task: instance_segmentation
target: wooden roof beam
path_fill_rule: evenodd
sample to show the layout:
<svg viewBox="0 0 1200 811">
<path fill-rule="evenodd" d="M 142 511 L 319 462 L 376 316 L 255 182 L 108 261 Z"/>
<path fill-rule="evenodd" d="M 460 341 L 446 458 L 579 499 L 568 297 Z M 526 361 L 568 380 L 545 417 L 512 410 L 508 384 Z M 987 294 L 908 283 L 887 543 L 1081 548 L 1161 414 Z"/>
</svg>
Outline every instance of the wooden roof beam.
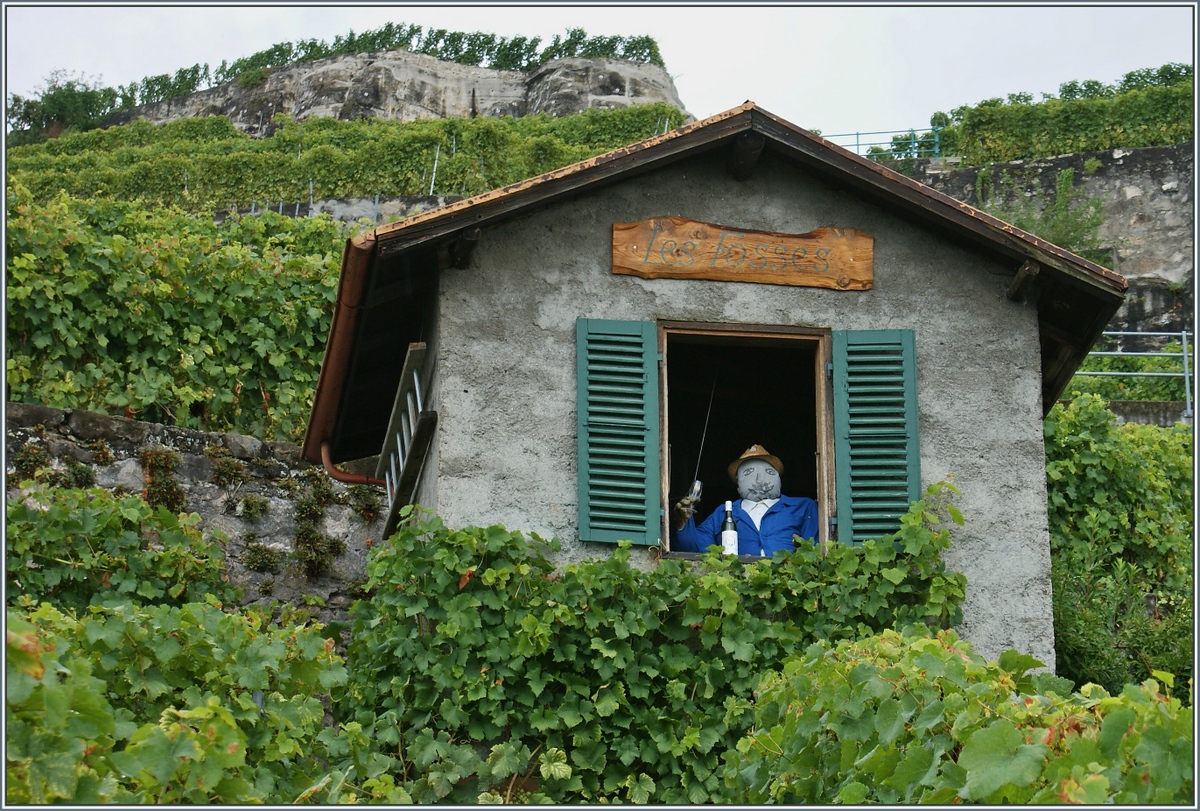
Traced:
<svg viewBox="0 0 1200 811">
<path fill-rule="evenodd" d="M 473 250 L 477 247 L 481 234 L 481 230 L 478 226 L 465 228 L 459 232 L 456 238 L 439 246 L 437 250 L 437 260 L 438 270 L 444 270 L 452 267 L 456 269 L 468 269 Z"/>
<path fill-rule="evenodd" d="M 733 141 L 726 167 L 727 171 L 736 181 L 743 181 L 748 179 L 754 174 L 765 145 L 765 137 L 759 132 L 751 130 L 739 134 Z"/>
<path fill-rule="evenodd" d="M 1026 260 L 1018 269 L 1015 277 L 1008 289 L 1006 295 L 1008 300 L 1016 302 L 1024 301 L 1036 280 L 1041 268 L 1039 264 L 1032 260 Z"/>
</svg>

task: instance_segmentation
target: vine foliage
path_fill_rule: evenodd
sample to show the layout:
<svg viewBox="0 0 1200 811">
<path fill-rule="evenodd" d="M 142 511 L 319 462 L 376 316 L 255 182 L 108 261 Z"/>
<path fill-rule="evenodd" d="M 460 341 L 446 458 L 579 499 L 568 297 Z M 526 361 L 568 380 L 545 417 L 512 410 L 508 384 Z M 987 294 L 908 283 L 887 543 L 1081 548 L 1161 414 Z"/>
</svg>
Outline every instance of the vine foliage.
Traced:
<svg viewBox="0 0 1200 811">
<path fill-rule="evenodd" d="M 666 559 L 649 572 L 630 566 L 628 544 L 608 558 L 555 568 L 548 556 L 556 545 L 498 527 L 453 529 L 410 512 L 400 533 L 373 551 L 365 597 L 356 605 L 353 643 L 339 656 L 333 631 L 309 624 L 302 610 L 236 606 L 215 565 L 183 564 L 176 576 L 196 592 L 131 592 L 94 576 L 58 590 L 32 579 L 26 561 L 63 549 L 61 526 L 76 534 L 58 566 L 76 570 L 69 557 L 118 544 L 131 572 L 170 566 L 157 545 L 172 531 L 196 558 L 220 558 L 192 525 L 129 496 L 51 489 L 26 481 L 9 497 L 9 523 L 21 526 L 21 550 L 9 549 L 6 652 L 6 800 L 11 803 L 579 802 L 744 802 L 805 797 L 844 802 L 926 799 L 1188 802 L 1192 795 L 1190 711 L 1163 691 L 1173 685 L 1168 673 L 1111 697 L 1094 685 L 1072 695 L 1065 680 L 1027 672 L 1038 663 L 1013 651 L 986 667 L 952 632 L 930 630 L 956 622 L 965 584 L 939 562 L 955 515 L 941 485 L 914 504 L 896 536 L 852 546 L 811 547 L 750 564 L 709 554 L 695 563 Z M 84 564 L 92 574 L 115 570 L 114 558 Z"/>
<path fill-rule="evenodd" d="M 937 111 L 930 118 L 931 131 L 895 136 L 889 154 L 903 159 L 932 154 L 935 140 L 932 128 L 936 128 L 940 154 L 960 157 L 964 166 L 978 166 L 1088 151 L 1170 145 L 1193 139 L 1193 66 L 1170 62 L 1161 67 L 1132 70 L 1112 86 L 1096 80 L 1070 81 L 1060 85 L 1058 95 L 1046 93 L 1036 103 L 1031 93 L 1018 92 L 955 108 L 949 113 Z"/>
<path fill-rule="evenodd" d="M 760 804 L 1036 803 L 1103 804 L 1191 803 L 1193 797 L 1192 710 L 1170 694 L 1173 676 L 1164 673 L 1112 696 L 1094 684 L 1072 694 L 1070 681 L 1045 673 L 1030 673 L 1042 663 L 1012 650 L 988 664 L 952 631 L 913 630 L 907 633 L 888 631 L 859 641 L 819 642 L 765 676 L 759 688 L 752 731 L 738 743 L 738 756 L 723 773 L 729 783 L 745 786 L 744 802 Z"/>
<path fill-rule="evenodd" d="M 310 193 L 329 197 L 426 192 L 438 150 L 438 183 L 465 193 L 491 189 L 649 135 L 683 120 L 681 111 L 666 105 L 642 105 L 619 111 L 594 111 L 562 118 L 448 120 L 407 124 L 324 120 L 284 125 L 273 138 L 257 142 L 237 132 L 226 117 L 189 119 L 161 126 L 142 123 L 65 137 L 43 145 L 11 150 L 7 202 L 8 383 L 14 400 L 110 413 L 212 431 L 232 431 L 277 440 L 297 440 L 303 433 L 327 335 L 342 251 L 352 228 L 323 215 L 294 220 L 271 210 L 214 221 L 211 210 Z"/>
<path fill-rule="evenodd" d="M 9 182 L 19 182 L 38 201 L 50 200 L 63 191 L 75 197 L 141 201 L 148 206 L 173 206 L 196 213 L 266 207 L 295 213 L 295 204 L 312 200 L 439 193 L 467 196 L 505 186 L 682 125 L 684 113 L 669 104 L 656 103 L 611 110 L 592 109 L 570 116 L 487 117 L 410 121 L 311 119 L 298 123 L 280 114 L 272 137 L 256 139 L 238 131 L 226 116 L 197 117 L 156 125 L 140 119 L 124 126 L 67 135 L 46 143 L 9 149 Z"/>
<path fill-rule="evenodd" d="M 1093 681 L 1116 693 L 1127 683 L 1138 683 L 1160 669 L 1190 679 L 1193 659 L 1193 474 L 1192 428 L 1181 424 L 1171 428 L 1117 422 L 1103 400 L 1094 395 L 1081 395 L 1066 405 L 1056 405 L 1045 420 L 1048 503 L 1058 672 L 1080 684 Z"/>
<path fill-rule="evenodd" d="M 556 548 L 501 528 L 451 530 L 435 518 L 406 523 L 368 564 L 370 598 L 358 604 L 348 657 L 355 663 L 344 695 L 335 696 L 341 725 L 405 756 L 388 755 L 377 765 L 395 778 L 415 772 L 425 775 L 407 788 L 414 801 L 466 802 L 484 798 L 536 802 L 620 801 L 693 804 L 734 799 L 717 777 L 722 757 L 748 728 L 753 691 L 761 674 L 817 638 L 848 639 L 912 621 L 942 626 L 958 621 L 964 586 L 962 575 L 946 572 L 939 556 L 949 543 L 945 490 L 941 485 L 911 508 L 897 537 L 855 546 L 831 544 L 826 555 L 810 544 L 770 560 L 746 564 L 711 554 L 695 566 L 677 559 L 663 560 L 649 573 L 629 566 L 629 545 L 620 546 L 610 558 L 555 568 L 545 553 Z"/>
<path fill-rule="evenodd" d="M 7 376 L 12 399 L 117 414 L 212 431 L 231 430 L 267 438 L 295 440 L 302 434 L 331 313 L 346 228 L 325 216 L 296 220 L 267 212 L 255 217 L 231 217 L 221 224 L 174 209 L 147 210 L 133 202 L 81 200 L 63 194 L 37 205 L 24 188 L 10 183 L 8 190 L 8 341 Z"/>
<path fill-rule="evenodd" d="M 223 578 L 223 555 L 217 541 L 204 538 L 197 528 L 198 515 L 178 515 L 162 507 L 152 508 L 140 495 L 118 496 L 101 489 L 60 489 L 34 485 L 8 501 L 6 519 L 6 584 L 9 592 L 26 595 L 31 599 L 50 602 L 65 610 L 83 611 L 86 607 L 116 601 L 178 605 L 213 595 L 222 600 L 232 600 L 236 594 Z"/>
<path fill-rule="evenodd" d="M 585 798 L 628 801 L 694 802 L 738 796 L 716 776 L 722 758 L 746 729 L 757 676 L 818 635 L 849 639 L 897 621 L 953 622 L 962 598 L 962 577 L 945 571 L 938 557 L 949 541 L 940 506 L 918 501 L 896 539 L 831 549 L 824 559 L 815 547 L 749 565 L 711 555 L 696 565 L 670 559 L 649 573 L 630 567 L 628 544 L 611 557 L 556 569 L 546 555 L 553 545 L 498 527 L 450 530 L 435 518 L 410 518 L 392 541 L 373 550 L 367 597 L 357 605 L 353 640 L 343 661 L 320 631 L 297 617 L 233 608 L 210 571 L 189 577 L 205 597 L 165 600 L 118 591 L 59 605 L 58 595 L 20 577 L 31 549 L 43 554 L 60 542 L 53 531 L 88 502 L 111 515 L 137 506 L 91 491 L 54 491 L 29 484 L 9 503 L 10 521 L 23 525 L 21 554 L 8 554 L 8 800 L 16 802 L 254 802 L 573 801 Z M 126 536 L 115 518 L 76 543 L 102 546 L 124 538 L 128 557 L 153 554 L 152 543 L 130 544 L 170 520 L 161 511 L 147 514 L 141 533 Z M 336 724 L 322 726 L 324 694 Z M 63 498 L 62 516 L 39 508 Z"/>
<path fill-rule="evenodd" d="M 293 622 L 274 627 L 260 612 L 228 612 L 212 597 L 179 605 L 137 606 L 129 602 L 91 607 L 77 615 L 23 599 L 7 615 L 7 801 L 19 803 L 240 803 L 300 798 L 321 779 L 322 765 L 306 746 L 320 734 L 323 711 L 320 696 L 345 677 L 344 667 L 316 628 Z"/>
<path fill-rule="evenodd" d="M 1068 385 L 1068 391 L 1097 395 L 1105 400 L 1171 401 L 1180 402 L 1185 401 L 1185 380 L 1182 375 L 1184 363 L 1182 344 L 1178 341 L 1168 341 L 1156 350 L 1163 355 L 1153 356 L 1106 356 L 1091 354 L 1085 359 Z M 1166 377 L 1110 376 L 1089 375 L 1088 372 L 1114 372 L 1132 372 L 1174 373 L 1180 376 Z M 1196 356 L 1194 344 L 1189 344 L 1187 365 L 1194 373 Z M 1110 338 L 1102 338 L 1096 349 L 1111 349 L 1115 342 Z"/>
</svg>

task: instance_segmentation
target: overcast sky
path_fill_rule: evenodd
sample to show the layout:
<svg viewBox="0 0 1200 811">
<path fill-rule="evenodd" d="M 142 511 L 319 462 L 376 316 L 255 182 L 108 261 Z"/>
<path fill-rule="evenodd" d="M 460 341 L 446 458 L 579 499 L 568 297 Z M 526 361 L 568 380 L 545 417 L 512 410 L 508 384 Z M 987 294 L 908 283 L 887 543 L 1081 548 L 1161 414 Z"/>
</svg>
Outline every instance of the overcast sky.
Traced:
<svg viewBox="0 0 1200 811">
<path fill-rule="evenodd" d="M 589 35 L 654 36 L 686 109 L 700 119 L 750 100 L 794 123 L 829 135 L 927 126 L 931 113 L 1015 92 L 1055 93 L 1064 81 L 1093 79 L 1112 84 L 1128 71 L 1195 59 L 1195 3 L 1096 5 L 777 5 L 523 4 L 455 5 L 213 4 L 80 5 L 4 3 L 5 94 L 30 95 L 55 68 L 117 86 L 198 63 L 216 66 L 280 43 L 312 38 L 331 42 L 336 35 L 370 30 L 390 21 L 469 32 L 482 31 L 504 36 L 541 36 L 544 45 L 570 27 L 583 27 Z"/>
</svg>

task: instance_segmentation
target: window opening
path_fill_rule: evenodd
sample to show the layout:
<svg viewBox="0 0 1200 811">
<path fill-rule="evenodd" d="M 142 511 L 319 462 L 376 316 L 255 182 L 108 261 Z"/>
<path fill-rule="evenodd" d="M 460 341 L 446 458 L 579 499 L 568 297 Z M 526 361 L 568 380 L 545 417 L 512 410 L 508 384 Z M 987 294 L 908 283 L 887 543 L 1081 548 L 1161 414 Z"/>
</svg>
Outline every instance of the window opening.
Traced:
<svg viewBox="0 0 1200 811">
<path fill-rule="evenodd" d="M 824 521 L 826 506 L 820 494 L 820 462 L 819 396 L 816 371 L 822 343 L 819 335 L 775 336 L 751 336 L 669 331 L 665 335 L 666 407 L 666 441 L 668 468 L 667 508 L 690 490 L 694 476 L 704 483 L 696 520 L 705 517 L 725 501 L 740 497 L 727 472 L 728 465 L 754 443 L 764 447 L 783 462 L 782 493 L 792 496 L 806 496 L 817 501 Z"/>
</svg>

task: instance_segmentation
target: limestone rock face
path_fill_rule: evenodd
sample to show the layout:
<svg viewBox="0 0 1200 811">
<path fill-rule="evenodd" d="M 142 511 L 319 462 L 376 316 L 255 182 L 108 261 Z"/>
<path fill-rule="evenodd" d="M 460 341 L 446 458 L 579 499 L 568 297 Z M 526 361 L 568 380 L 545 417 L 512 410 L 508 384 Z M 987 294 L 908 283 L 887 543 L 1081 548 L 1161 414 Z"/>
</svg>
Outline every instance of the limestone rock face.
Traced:
<svg viewBox="0 0 1200 811">
<path fill-rule="evenodd" d="M 587 59 L 571 58 L 550 62 L 531 74 L 527 86 L 526 101 L 531 113 L 543 112 L 556 116 L 580 113 L 590 108 L 619 108 L 641 103 L 664 101 L 683 109 L 670 77 L 663 69 L 653 66 L 606 59 Z"/>
<path fill-rule="evenodd" d="M 530 74 L 461 65 L 406 51 L 394 50 L 340 56 L 273 71 L 262 85 L 245 90 L 236 81 L 188 95 L 115 113 L 106 120 L 105 126 L 124 124 L 141 117 L 159 124 L 192 116 L 227 115 L 240 130 L 255 136 L 268 136 L 273 129 L 271 118 L 279 112 L 300 121 L 310 117 L 326 116 L 346 120 L 373 118 L 404 120 L 456 117 L 578 113 L 590 108 L 618 108 L 642 103 L 665 102 L 684 109 L 669 73 L 657 66 L 616 60 L 569 58 L 549 62 Z"/>
</svg>

